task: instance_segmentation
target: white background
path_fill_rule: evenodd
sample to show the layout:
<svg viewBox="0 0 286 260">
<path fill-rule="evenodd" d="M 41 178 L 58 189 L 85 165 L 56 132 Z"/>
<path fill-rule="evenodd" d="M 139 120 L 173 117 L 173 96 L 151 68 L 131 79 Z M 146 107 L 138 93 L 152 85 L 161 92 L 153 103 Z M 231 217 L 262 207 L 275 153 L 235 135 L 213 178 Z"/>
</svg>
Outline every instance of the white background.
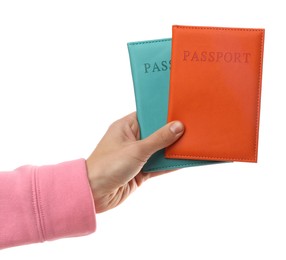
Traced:
<svg viewBox="0 0 286 260">
<path fill-rule="evenodd" d="M 97 232 L 85 237 L 66 239 L 9 249 L 0 251 L 0 259 L 115 259 L 193 259 L 198 260 L 223 259 L 286 259 L 286 217 L 285 114 L 286 110 L 285 93 L 286 58 L 285 49 L 285 10 L 282 6 L 283 1 L 228 1 L 224 0 L 170 1 L 71 1 L 55 0 L 45 1 L 11 1 L 0 0 L 0 170 L 11 170 L 23 164 L 44 165 L 88 156 L 113 121 L 135 110 L 135 103 L 126 42 L 171 37 L 172 24 L 266 28 L 258 164 L 246 163 L 234 163 L 185 169 L 153 179 L 146 183 L 123 204 L 116 209 L 97 215 Z"/>
</svg>

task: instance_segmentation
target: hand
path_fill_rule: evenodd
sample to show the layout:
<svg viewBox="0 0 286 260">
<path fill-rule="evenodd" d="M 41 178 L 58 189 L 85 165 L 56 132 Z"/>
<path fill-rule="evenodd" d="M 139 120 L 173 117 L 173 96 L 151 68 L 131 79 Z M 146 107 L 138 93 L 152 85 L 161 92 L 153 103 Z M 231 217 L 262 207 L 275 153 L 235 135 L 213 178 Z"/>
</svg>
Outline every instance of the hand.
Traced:
<svg viewBox="0 0 286 260">
<path fill-rule="evenodd" d="M 87 164 L 88 176 L 93 194 L 96 211 L 98 213 L 103 212 L 115 207 L 125 200 L 131 193 L 145 181 L 151 177 L 157 176 L 167 172 L 167 171 L 155 173 L 142 173 L 142 167 L 153 153 L 170 145 L 179 139 L 185 130 L 183 124 L 177 121 L 171 122 L 166 125 L 154 133 L 144 140 L 139 140 L 139 126 L 135 112 L 121 119 L 118 120 L 111 125 L 108 130 L 99 143 L 96 148 L 87 160 Z"/>
</svg>

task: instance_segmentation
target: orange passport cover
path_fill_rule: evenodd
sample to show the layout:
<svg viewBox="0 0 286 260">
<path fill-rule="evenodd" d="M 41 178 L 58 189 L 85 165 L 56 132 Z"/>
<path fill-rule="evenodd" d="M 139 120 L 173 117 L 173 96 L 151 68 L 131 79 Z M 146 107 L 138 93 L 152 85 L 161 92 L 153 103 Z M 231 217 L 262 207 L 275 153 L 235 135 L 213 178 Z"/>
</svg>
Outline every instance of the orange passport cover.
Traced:
<svg viewBox="0 0 286 260">
<path fill-rule="evenodd" d="M 179 120 L 185 124 L 185 132 L 182 138 L 173 145 L 166 149 L 165 158 L 175 158 L 205 160 L 234 161 L 257 162 L 261 91 L 263 55 L 264 39 L 264 29 L 206 27 L 184 26 L 173 26 L 170 86 L 168 116 L 168 121 Z"/>
</svg>

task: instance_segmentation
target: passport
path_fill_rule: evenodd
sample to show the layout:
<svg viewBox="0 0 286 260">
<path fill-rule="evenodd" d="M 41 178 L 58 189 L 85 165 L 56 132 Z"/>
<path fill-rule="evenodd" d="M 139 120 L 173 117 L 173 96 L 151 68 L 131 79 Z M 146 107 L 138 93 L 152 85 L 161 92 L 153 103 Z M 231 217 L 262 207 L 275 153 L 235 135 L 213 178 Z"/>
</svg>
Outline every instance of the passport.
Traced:
<svg viewBox="0 0 286 260">
<path fill-rule="evenodd" d="M 185 133 L 177 142 L 166 149 L 165 158 L 228 161 L 257 162 L 262 78 L 264 39 L 264 29 L 248 28 L 177 26 L 172 27 L 172 68 L 170 78 L 170 86 L 168 116 L 168 121 L 179 120 L 185 124 Z"/>
<path fill-rule="evenodd" d="M 163 126 L 167 123 L 170 78 L 171 62 L 171 39 L 160 39 L 156 40 L 132 42 L 127 44 L 129 55 L 135 98 L 136 108 L 138 121 L 140 128 L 140 138 L 143 139 L 147 137 Z M 179 168 L 203 165 L 216 163 L 211 161 L 178 159 L 166 159 L 164 153 L 164 148 L 151 156 L 143 168 L 143 172 L 151 172 L 176 169 Z"/>
</svg>

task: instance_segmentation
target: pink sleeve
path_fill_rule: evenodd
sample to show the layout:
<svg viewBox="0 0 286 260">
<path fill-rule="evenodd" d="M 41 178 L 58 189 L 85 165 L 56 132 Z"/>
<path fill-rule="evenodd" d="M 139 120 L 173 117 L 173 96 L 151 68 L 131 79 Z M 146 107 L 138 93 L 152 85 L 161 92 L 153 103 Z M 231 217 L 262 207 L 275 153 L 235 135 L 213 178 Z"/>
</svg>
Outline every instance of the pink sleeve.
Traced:
<svg viewBox="0 0 286 260">
<path fill-rule="evenodd" d="M 87 176 L 86 166 L 84 159 L 67 162 L 56 165 L 38 167 L 32 166 L 23 166 L 11 172 L 0 172 L 0 249 L 14 246 L 27 244 L 68 237 L 86 235 L 95 231 L 95 212 L 93 200 Z"/>
</svg>

